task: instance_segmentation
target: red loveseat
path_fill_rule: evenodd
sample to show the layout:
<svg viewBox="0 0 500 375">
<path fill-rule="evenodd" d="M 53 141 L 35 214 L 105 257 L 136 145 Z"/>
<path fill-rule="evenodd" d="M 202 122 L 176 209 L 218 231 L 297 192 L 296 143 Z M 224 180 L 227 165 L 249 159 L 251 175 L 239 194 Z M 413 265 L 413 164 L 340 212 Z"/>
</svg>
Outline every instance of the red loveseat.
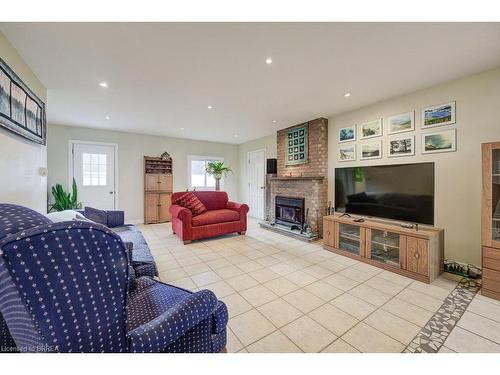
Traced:
<svg viewBox="0 0 500 375">
<path fill-rule="evenodd" d="M 247 229 L 247 214 L 249 210 L 248 205 L 228 201 L 228 196 L 226 192 L 218 191 L 197 191 L 193 192 L 208 210 L 200 215 L 193 216 L 191 211 L 175 203 L 185 192 L 172 193 L 170 211 L 172 218 L 172 227 L 174 234 L 176 234 L 187 244 L 194 240 L 213 237 L 225 234 L 238 232 L 239 234 L 244 235 Z"/>
</svg>

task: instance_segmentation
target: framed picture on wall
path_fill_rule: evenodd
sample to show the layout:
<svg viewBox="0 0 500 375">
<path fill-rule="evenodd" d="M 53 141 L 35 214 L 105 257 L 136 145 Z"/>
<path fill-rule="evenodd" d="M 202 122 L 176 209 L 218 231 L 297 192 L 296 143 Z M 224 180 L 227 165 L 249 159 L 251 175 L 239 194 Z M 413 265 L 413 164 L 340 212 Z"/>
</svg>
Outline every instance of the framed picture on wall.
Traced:
<svg viewBox="0 0 500 375">
<path fill-rule="evenodd" d="M 46 141 L 46 124 L 45 105 L 33 92 L 10 68 L 0 57 L 0 125 L 8 130 L 34 142 L 45 145 Z"/>
<path fill-rule="evenodd" d="M 377 137 L 382 136 L 383 133 L 382 118 L 380 118 L 375 120 L 361 124 L 359 125 L 360 133 L 360 139 L 365 139 Z"/>
<path fill-rule="evenodd" d="M 433 106 L 422 109 L 422 129 L 453 124 L 456 122 L 455 117 L 455 110 L 456 105 L 455 101 L 447 103 Z"/>
<path fill-rule="evenodd" d="M 445 130 L 437 132 L 430 133 L 426 133 L 422 134 L 422 154 L 426 154 L 447 152 L 451 152 L 456 151 L 456 129 L 449 130 Z"/>
<path fill-rule="evenodd" d="M 339 131 L 339 137 L 338 142 L 341 143 L 353 141 L 357 140 L 356 139 L 356 128 L 355 126 L 351 126 L 349 127 L 341 128 Z"/>
<path fill-rule="evenodd" d="M 388 140 L 388 154 L 387 152 L 388 157 L 415 156 L 415 136 L 407 136 L 405 137 L 399 137 Z"/>
<path fill-rule="evenodd" d="M 286 136 L 285 142 L 286 152 L 286 156 L 285 165 L 291 165 L 302 164 L 307 163 L 308 159 L 308 126 L 299 126 L 301 127 L 294 128 L 287 131 Z"/>
<path fill-rule="evenodd" d="M 339 148 L 338 161 L 342 162 L 349 161 L 355 161 L 356 159 L 356 145 L 354 144 L 351 144 L 347 145 L 341 145 Z"/>
<path fill-rule="evenodd" d="M 405 132 L 414 131 L 415 129 L 415 111 L 405 113 L 389 117 L 387 120 L 388 125 L 388 134 L 393 134 Z"/>
<path fill-rule="evenodd" d="M 363 142 L 360 146 L 360 160 L 362 160 L 377 159 L 382 158 L 382 141 L 380 140 L 374 140 L 376 141 L 371 141 L 364 143 Z"/>
</svg>

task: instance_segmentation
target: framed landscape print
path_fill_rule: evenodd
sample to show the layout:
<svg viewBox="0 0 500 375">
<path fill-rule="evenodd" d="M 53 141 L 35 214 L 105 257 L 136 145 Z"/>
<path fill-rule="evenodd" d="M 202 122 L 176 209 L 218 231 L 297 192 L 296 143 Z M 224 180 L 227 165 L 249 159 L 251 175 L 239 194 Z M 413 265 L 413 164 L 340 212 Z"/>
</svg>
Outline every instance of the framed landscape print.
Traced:
<svg viewBox="0 0 500 375">
<path fill-rule="evenodd" d="M 0 126 L 1 126 L 21 136 L 37 143 L 45 145 L 46 141 L 46 124 L 45 105 L 19 77 L 10 69 L 4 61 L 0 58 Z"/>
<path fill-rule="evenodd" d="M 422 129 L 425 129 L 440 126 L 454 124 L 455 122 L 455 101 L 452 102 L 438 105 L 422 109 Z"/>
<path fill-rule="evenodd" d="M 338 142 L 341 143 L 353 141 L 357 140 L 356 139 L 356 128 L 355 126 L 351 126 L 349 127 L 341 128 L 339 131 L 339 138 Z"/>
<path fill-rule="evenodd" d="M 389 117 L 388 120 L 388 134 L 393 134 L 411 131 L 415 130 L 415 126 L 414 122 L 415 116 L 415 111 L 405 113 Z"/>
<path fill-rule="evenodd" d="M 360 131 L 360 139 L 366 139 L 381 136 L 383 133 L 382 120 L 381 118 L 365 123 L 359 125 Z"/>
<path fill-rule="evenodd" d="M 361 144 L 360 155 L 360 160 L 378 159 L 382 157 L 382 142 L 381 140 L 377 140 L 375 141 L 371 141 Z"/>
<path fill-rule="evenodd" d="M 341 145 L 339 149 L 338 161 L 342 162 L 347 161 L 355 161 L 356 159 L 356 146 L 355 144 L 352 144 L 348 145 Z"/>
<path fill-rule="evenodd" d="M 308 126 L 301 126 L 287 131 L 286 136 L 286 157 L 285 164 L 288 165 L 302 164 L 308 161 Z"/>
<path fill-rule="evenodd" d="M 456 151 L 456 129 L 452 129 L 450 130 L 444 130 L 439 132 L 429 133 L 422 134 L 422 154 L 438 153 L 445 152 L 449 152 Z"/>
<path fill-rule="evenodd" d="M 415 136 L 408 136 L 406 137 L 401 137 L 390 139 L 388 142 L 388 157 L 415 156 Z"/>
</svg>

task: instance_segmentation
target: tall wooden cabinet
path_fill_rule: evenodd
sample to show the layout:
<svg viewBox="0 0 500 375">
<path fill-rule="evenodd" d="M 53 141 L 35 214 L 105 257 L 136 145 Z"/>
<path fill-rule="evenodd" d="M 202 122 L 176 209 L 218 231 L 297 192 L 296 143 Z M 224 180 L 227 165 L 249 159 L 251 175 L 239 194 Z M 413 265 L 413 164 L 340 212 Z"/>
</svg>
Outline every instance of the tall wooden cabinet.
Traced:
<svg viewBox="0 0 500 375">
<path fill-rule="evenodd" d="M 166 222 L 171 220 L 169 208 L 171 204 L 171 196 L 173 189 L 172 166 L 172 160 L 145 156 L 144 159 L 144 220 L 145 224 Z"/>
<path fill-rule="evenodd" d="M 443 247 L 444 235 L 444 230 L 432 227 L 422 226 L 417 229 L 403 228 L 397 224 L 386 221 L 373 219 L 366 219 L 362 222 L 355 222 L 351 217 L 344 217 L 337 214 L 329 216 L 325 216 L 323 226 L 324 231 L 323 238 L 323 247 L 331 251 L 362 261 L 384 269 L 428 283 L 433 281 L 442 272 L 444 253 Z"/>
<path fill-rule="evenodd" d="M 482 172 L 483 176 L 482 191 L 482 267 L 483 271 L 482 294 L 486 296 L 500 300 L 500 141 L 493 143 L 487 143 L 482 145 Z"/>
</svg>

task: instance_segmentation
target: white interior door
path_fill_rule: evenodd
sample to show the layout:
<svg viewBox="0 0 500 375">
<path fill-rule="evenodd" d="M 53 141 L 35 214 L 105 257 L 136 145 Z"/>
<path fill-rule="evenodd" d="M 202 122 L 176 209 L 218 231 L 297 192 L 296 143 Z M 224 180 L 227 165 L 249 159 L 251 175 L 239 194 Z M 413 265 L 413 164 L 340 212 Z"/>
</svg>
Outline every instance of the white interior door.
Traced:
<svg viewBox="0 0 500 375">
<path fill-rule="evenodd" d="M 75 179 L 78 189 L 78 199 L 85 206 L 89 206 L 101 209 L 116 209 L 115 160 L 116 145 L 107 145 L 84 143 L 72 143 L 73 165 L 73 178 Z"/>
<path fill-rule="evenodd" d="M 255 151 L 248 152 L 248 176 L 249 198 L 248 200 L 249 204 L 249 215 L 255 218 L 263 220 L 265 213 L 265 150 L 257 150 Z"/>
</svg>

